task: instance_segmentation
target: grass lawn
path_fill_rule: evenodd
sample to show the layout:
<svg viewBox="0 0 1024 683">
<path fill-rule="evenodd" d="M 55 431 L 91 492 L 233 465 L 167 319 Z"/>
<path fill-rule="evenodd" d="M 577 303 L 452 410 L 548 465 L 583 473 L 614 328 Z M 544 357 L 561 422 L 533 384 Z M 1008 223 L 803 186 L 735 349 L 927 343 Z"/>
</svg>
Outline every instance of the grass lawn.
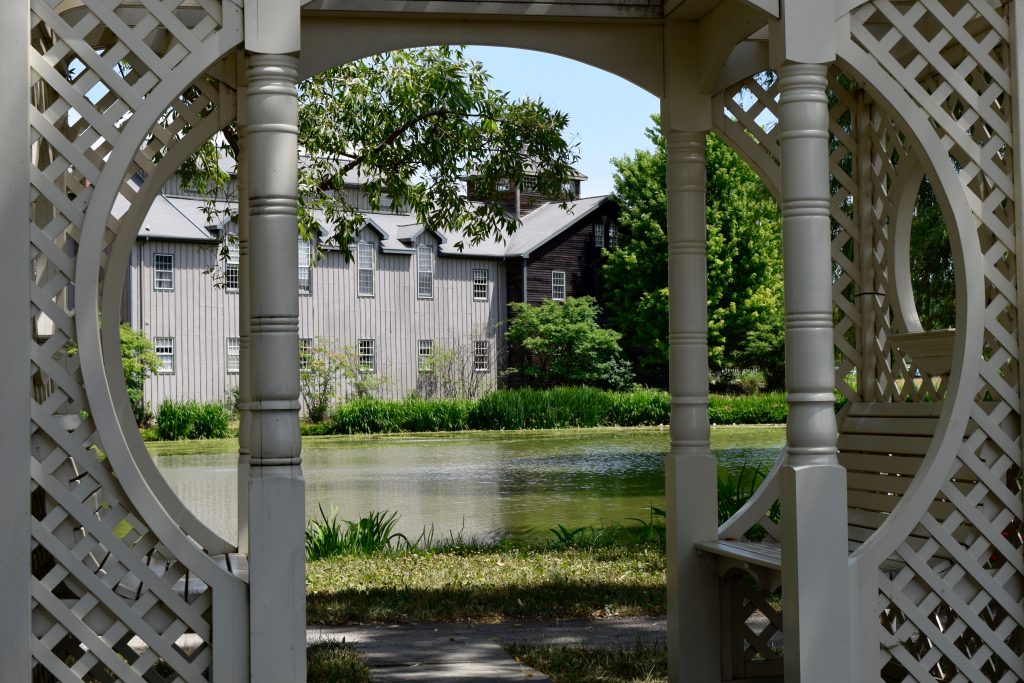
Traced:
<svg viewBox="0 0 1024 683">
<path fill-rule="evenodd" d="M 547 674 L 556 683 L 668 683 L 667 656 L 664 648 L 651 646 L 638 642 L 632 648 L 624 649 L 588 648 L 564 646 L 511 646 L 507 648 L 518 662 Z"/>
<path fill-rule="evenodd" d="M 307 566 L 307 619 L 310 624 L 331 625 L 358 622 L 491 621 L 528 618 L 546 619 L 652 615 L 664 614 L 666 602 L 665 554 L 662 545 L 654 543 L 593 548 L 558 548 L 499 545 L 339 557 L 311 562 Z"/>
<path fill-rule="evenodd" d="M 307 683 L 370 683 L 370 670 L 363 658 L 351 645 L 343 643 L 327 642 L 310 644 L 307 648 Z"/>
</svg>

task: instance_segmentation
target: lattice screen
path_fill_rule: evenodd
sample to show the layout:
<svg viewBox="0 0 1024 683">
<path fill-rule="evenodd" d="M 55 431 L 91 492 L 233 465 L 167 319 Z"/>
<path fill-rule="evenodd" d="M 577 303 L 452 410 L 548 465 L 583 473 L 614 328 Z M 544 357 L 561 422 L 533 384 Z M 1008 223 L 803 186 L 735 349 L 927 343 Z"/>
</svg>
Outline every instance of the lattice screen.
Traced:
<svg viewBox="0 0 1024 683">
<path fill-rule="evenodd" d="M 960 389 L 975 397 L 965 437 L 955 457 L 939 458 L 949 467 L 933 502 L 918 521 L 928 540 L 904 539 L 896 553 L 908 565 L 893 577 L 882 576 L 878 607 L 884 673 L 888 680 L 1024 681 L 1024 557 L 1021 550 L 1021 463 L 1016 260 L 1012 155 L 1009 5 L 1001 2 L 920 0 L 911 4 L 879 1 L 861 7 L 853 14 L 852 39 L 897 81 L 930 121 L 955 169 L 962 195 L 949 199 L 962 203 L 971 211 L 984 265 L 984 344 L 978 377 L 963 377 Z M 901 136 L 890 133 L 884 116 L 875 114 L 875 159 L 892 159 L 892 168 L 876 170 L 878 187 L 884 194 L 890 174 L 899 172 Z M 881 224 L 885 205 L 875 207 Z M 905 389 L 896 398 L 907 398 Z"/>
<path fill-rule="evenodd" d="M 87 382 L 83 368 L 104 365 L 96 345 L 80 337 L 81 330 L 94 328 L 107 271 L 123 273 L 126 262 L 107 262 L 119 230 L 137 231 L 138 225 L 120 225 L 135 200 L 168 174 L 159 164 L 178 146 L 194 147 L 210 134 L 203 120 L 217 115 L 218 83 L 204 72 L 240 41 L 240 9 L 216 0 L 90 0 L 75 8 L 60 0 L 32 0 L 31 70 L 32 202 L 33 311 L 32 498 L 33 675 L 35 680 L 144 681 L 211 681 L 218 655 L 212 646 L 214 631 L 245 615 L 244 586 L 174 526 L 132 463 L 120 428 L 108 419 L 102 427 L 94 415 L 113 413 L 106 385 Z M 217 665 L 217 680 L 233 680 L 222 656 Z M 194 634 L 187 648 L 175 643 L 185 633 Z"/>
</svg>

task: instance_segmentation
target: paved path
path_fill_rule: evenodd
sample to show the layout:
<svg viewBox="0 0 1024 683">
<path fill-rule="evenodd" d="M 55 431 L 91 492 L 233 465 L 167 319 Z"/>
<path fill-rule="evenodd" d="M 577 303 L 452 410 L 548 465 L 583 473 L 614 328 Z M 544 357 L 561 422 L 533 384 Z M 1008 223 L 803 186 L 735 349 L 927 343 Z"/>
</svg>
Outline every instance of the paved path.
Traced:
<svg viewBox="0 0 1024 683">
<path fill-rule="evenodd" d="M 509 621 L 492 624 L 462 624 L 442 623 L 399 625 L 358 625 L 308 629 L 307 638 L 310 642 L 329 640 L 350 642 L 364 654 L 373 671 L 373 680 L 385 683 L 411 681 L 460 681 L 464 683 L 484 683 L 490 681 L 551 681 L 548 677 L 518 663 L 501 647 L 500 643 L 551 644 L 590 646 L 631 646 L 638 641 L 651 644 L 665 644 L 665 620 L 650 618 L 615 618 L 598 620 L 528 621 Z"/>
</svg>

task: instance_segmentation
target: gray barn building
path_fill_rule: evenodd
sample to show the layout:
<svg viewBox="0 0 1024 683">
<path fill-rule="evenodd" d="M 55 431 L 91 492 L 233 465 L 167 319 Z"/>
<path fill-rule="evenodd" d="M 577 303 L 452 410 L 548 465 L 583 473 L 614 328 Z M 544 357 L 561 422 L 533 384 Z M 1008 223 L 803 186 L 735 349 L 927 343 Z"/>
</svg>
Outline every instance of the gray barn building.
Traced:
<svg viewBox="0 0 1024 683">
<path fill-rule="evenodd" d="M 300 294 L 300 346 L 313 346 L 320 338 L 348 348 L 366 370 L 388 378 L 379 395 L 394 398 L 426 393 L 423 359 L 434 350 L 456 350 L 471 384 L 484 389 L 498 386 L 509 358 L 502 336 L 507 318 L 511 285 L 513 300 L 522 300 L 522 276 L 530 277 L 531 291 L 542 289 L 553 299 L 594 293 L 596 256 L 614 230 L 615 204 L 607 197 L 581 198 L 564 207 L 523 194 L 522 225 L 506 242 L 490 240 L 458 250 L 459 236 L 426 228 L 409 214 L 364 212 L 367 220 L 346 258 L 337 245 L 321 243 L 319 261 L 312 244 L 299 240 L 296 244 L 297 277 Z M 166 185 L 148 213 L 130 258 L 122 312 L 123 320 L 152 340 L 163 367 L 146 382 L 145 399 L 154 410 L 164 399 L 212 401 L 228 400 L 238 386 L 239 356 L 237 251 L 227 238 L 234 226 L 205 213 L 202 200 L 174 178 Z M 539 262 L 535 273 L 529 275 L 530 251 L 565 252 L 562 241 L 581 254 L 579 259 L 564 258 L 554 267 Z M 350 200 L 359 205 L 358 188 L 349 188 Z M 352 389 L 342 384 L 339 388 L 343 396 Z"/>
</svg>

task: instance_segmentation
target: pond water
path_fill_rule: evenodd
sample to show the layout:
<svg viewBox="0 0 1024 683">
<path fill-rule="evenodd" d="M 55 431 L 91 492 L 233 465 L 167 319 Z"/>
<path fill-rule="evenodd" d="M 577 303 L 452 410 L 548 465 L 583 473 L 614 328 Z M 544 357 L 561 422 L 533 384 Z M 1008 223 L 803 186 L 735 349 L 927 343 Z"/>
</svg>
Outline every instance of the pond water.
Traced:
<svg viewBox="0 0 1024 683">
<path fill-rule="evenodd" d="M 356 519 L 372 510 L 391 510 L 400 513 L 397 529 L 412 539 L 431 526 L 436 537 L 453 533 L 487 540 L 502 535 L 544 534 L 557 523 L 571 527 L 649 517 L 651 506 L 664 507 L 664 463 L 669 438 L 667 429 L 600 430 L 521 432 L 316 438 L 304 440 L 303 453 L 307 517 L 319 516 L 319 506 L 329 513 L 336 506 L 340 519 Z M 189 507 L 214 530 L 229 539 L 236 535 L 236 456 L 233 441 L 150 444 L 161 472 Z M 738 469 L 745 461 L 769 469 L 784 445 L 783 428 L 714 428 L 711 447 L 723 468 Z"/>
</svg>

